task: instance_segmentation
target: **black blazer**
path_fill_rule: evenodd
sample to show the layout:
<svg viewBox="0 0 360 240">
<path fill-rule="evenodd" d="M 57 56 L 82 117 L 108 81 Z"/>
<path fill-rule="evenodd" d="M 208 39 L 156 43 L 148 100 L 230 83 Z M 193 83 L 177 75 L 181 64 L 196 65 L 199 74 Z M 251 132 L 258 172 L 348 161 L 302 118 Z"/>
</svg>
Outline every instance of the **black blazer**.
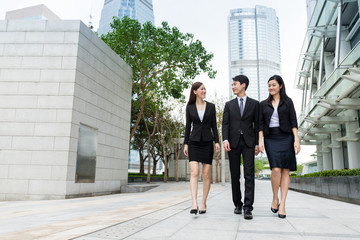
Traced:
<svg viewBox="0 0 360 240">
<path fill-rule="evenodd" d="M 258 143 L 258 126 L 259 106 L 259 102 L 247 96 L 242 118 L 240 114 L 240 110 L 237 98 L 228 101 L 225 105 L 223 116 L 222 128 L 222 132 L 223 140 L 228 140 L 230 143 L 230 148 L 236 148 L 238 144 L 240 136 L 242 131 L 246 145 L 249 147 L 255 147 Z"/>
<path fill-rule="evenodd" d="M 285 101 L 280 98 L 280 99 L 277 111 L 278 111 L 279 119 L 280 130 L 285 133 L 292 133 L 292 128 L 298 128 L 297 120 L 293 102 L 289 97 L 287 103 L 285 103 Z M 259 131 L 263 131 L 263 136 L 268 136 L 269 134 L 269 130 L 270 120 L 272 115 L 274 111 L 274 108 L 270 100 L 267 104 L 265 100 L 260 103 L 259 127 Z"/>
<path fill-rule="evenodd" d="M 195 103 L 188 104 L 186 108 L 186 124 L 185 133 L 184 144 L 189 144 L 189 140 L 197 142 L 204 141 L 214 141 L 219 144 L 219 139 L 217 127 L 216 122 L 216 115 L 215 104 L 206 101 L 206 106 L 204 114 L 203 121 L 201 122 L 199 117 Z M 192 124 L 192 130 L 190 129 Z"/>
</svg>

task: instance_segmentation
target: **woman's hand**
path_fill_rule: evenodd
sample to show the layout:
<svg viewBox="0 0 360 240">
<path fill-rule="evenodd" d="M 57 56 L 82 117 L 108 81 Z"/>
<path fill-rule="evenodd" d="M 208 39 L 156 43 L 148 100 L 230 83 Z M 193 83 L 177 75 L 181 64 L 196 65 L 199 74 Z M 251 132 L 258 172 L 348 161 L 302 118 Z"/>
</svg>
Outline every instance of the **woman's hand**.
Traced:
<svg viewBox="0 0 360 240">
<path fill-rule="evenodd" d="M 188 156 L 188 144 L 185 144 L 184 147 L 184 155 L 187 156 Z"/>
<path fill-rule="evenodd" d="M 301 149 L 300 142 L 298 138 L 296 138 L 294 142 L 294 148 L 296 155 L 299 153 Z"/>
<path fill-rule="evenodd" d="M 217 144 L 216 142 L 215 147 L 216 152 L 219 152 L 220 150 L 220 146 L 218 142 Z"/>
<path fill-rule="evenodd" d="M 262 141 L 259 141 L 259 143 L 258 148 L 259 152 L 264 153 L 264 145 Z"/>
</svg>

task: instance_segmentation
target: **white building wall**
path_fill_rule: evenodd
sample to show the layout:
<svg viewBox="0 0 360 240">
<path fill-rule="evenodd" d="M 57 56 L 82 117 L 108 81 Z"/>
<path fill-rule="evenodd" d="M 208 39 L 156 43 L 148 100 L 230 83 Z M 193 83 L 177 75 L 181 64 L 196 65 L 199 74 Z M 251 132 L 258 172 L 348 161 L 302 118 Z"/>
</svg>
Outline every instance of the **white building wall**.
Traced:
<svg viewBox="0 0 360 240">
<path fill-rule="evenodd" d="M 127 168 L 131 89 L 131 70 L 114 52 L 80 21 L 36 21 L 10 20 L 0 22 L 0 174 L 0 200 L 51 199 L 56 199 L 82 195 L 91 195 L 120 191 L 120 185 L 127 184 Z M 85 124 L 97 129 L 96 183 L 75 183 L 75 175 L 79 127 L 80 123 Z"/>
</svg>

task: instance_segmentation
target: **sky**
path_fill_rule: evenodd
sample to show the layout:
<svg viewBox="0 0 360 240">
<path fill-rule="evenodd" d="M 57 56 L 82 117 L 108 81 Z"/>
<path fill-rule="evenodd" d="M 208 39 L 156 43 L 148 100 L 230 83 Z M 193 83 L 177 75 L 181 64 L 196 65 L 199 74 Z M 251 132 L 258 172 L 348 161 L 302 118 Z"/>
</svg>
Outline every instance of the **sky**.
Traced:
<svg viewBox="0 0 360 240">
<path fill-rule="evenodd" d="M 159 27 L 162 21 L 167 21 L 170 26 L 176 26 L 180 31 L 194 34 L 194 38 L 200 40 L 207 51 L 214 54 L 214 58 L 212 64 L 217 73 L 216 79 L 209 79 L 205 73 L 199 76 L 193 81 L 200 81 L 204 83 L 207 89 L 208 98 L 210 101 L 215 99 L 215 93 L 218 98 L 228 99 L 228 39 L 227 20 L 231 9 L 242 8 L 253 8 L 257 5 L 261 5 L 275 9 L 279 19 L 281 58 L 281 66 L 282 76 L 285 82 L 287 94 L 293 99 L 297 113 L 300 114 L 301 102 L 301 91 L 294 88 L 294 82 L 297 64 L 305 35 L 307 18 L 306 13 L 306 0 L 208 0 L 153 0 L 153 6 L 155 18 L 155 25 Z M 44 4 L 62 19 L 80 19 L 87 25 L 90 19 L 89 15 L 92 14 L 92 24 L 97 31 L 99 23 L 104 0 L 0 0 L 0 19 L 5 19 L 5 12 L 39 4 Z M 302 146 L 303 149 L 298 157 L 299 162 L 313 160 L 310 156 L 314 151 L 315 147 Z"/>
</svg>

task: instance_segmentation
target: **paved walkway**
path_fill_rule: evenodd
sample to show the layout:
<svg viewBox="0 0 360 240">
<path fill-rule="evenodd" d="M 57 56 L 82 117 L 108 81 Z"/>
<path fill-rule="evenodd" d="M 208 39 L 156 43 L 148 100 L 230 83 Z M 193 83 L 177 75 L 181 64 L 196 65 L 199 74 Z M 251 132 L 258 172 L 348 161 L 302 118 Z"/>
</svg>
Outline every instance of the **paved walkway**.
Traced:
<svg viewBox="0 0 360 240">
<path fill-rule="evenodd" d="M 271 191 L 269 181 L 256 181 L 256 191 L 253 215 L 254 220 L 244 220 L 242 215 L 233 215 L 233 208 L 230 185 L 213 184 L 209 195 L 207 214 L 194 216 L 189 214 L 191 204 L 189 188 L 189 183 L 161 183 L 158 187 L 143 193 L 120 194 L 96 197 L 61 200 L 37 201 L 0 202 L 0 240 L 30 240 L 35 239 L 50 240 L 63 240 L 67 239 L 86 240 L 104 240 L 127 239 L 135 240 L 154 239 L 186 239 L 207 240 L 216 239 L 227 240 L 244 239 L 248 240 L 257 239 L 360 239 L 360 206 L 289 191 L 287 205 L 287 219 L 280 219 L 270 211 Z"/>
</svg>

